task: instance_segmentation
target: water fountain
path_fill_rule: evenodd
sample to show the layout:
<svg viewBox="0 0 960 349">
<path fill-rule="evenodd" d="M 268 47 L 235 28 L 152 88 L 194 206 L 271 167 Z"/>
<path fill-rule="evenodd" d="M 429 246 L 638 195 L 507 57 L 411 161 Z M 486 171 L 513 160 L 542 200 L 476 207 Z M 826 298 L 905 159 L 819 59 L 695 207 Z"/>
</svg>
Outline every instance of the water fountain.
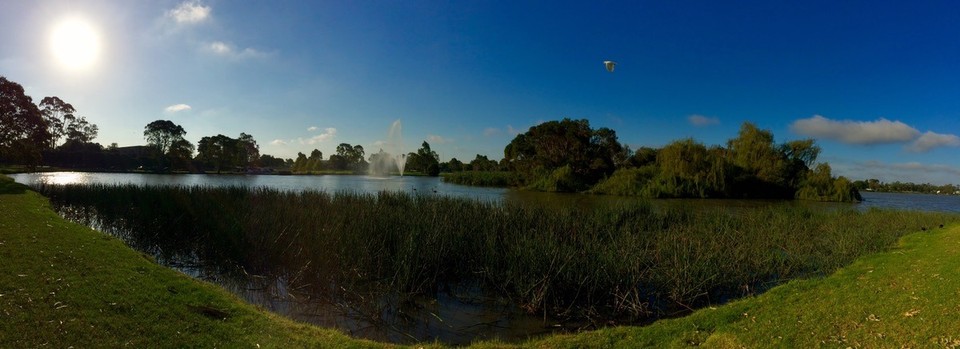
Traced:
<svg viewBox="0 0 960 349">
<path fill-rule="evenodd" d="M 402 141 L 402 127 L 400 119 L 393 122 L 388 132 L 387 140 L 381 147 L 380 152 L 371 157 L 371 162 L 368 171 L 370 175 L 379 176 L 389 176 L 395 167 L 403 177 L 407 156 L 404 152 Z"/>
</svg>

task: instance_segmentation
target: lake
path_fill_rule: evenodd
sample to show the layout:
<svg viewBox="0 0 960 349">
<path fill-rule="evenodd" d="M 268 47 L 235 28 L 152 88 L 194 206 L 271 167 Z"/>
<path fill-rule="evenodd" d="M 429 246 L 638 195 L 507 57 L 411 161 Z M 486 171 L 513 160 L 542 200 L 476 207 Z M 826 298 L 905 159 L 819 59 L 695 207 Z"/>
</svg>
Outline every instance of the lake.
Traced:
<svg viewBox="0 0 960 349">
<path fill-rule="evenodd" d="M 48 172 L 9 175 L 19 182 L 25 184 L 44 182 L 55 184 L 123 184 L 173 186 L 216 186 L 265 187 L 288 191 L 314 190 L 332 192 L 345 191 L 367 193 L 376 193 L 382 191 L 391 191 L 460 197 L 486 201 L 558 206 L 588 207 L 595 205 L 613 204 L 637 199 L 633 198 L 572 194 L 540 193 L 497 188 L 474 187 L 447 183 L 438 177 L 407 176 L 386 178 L 357 175 L 318 175 L 314 176 L 250 175 L 157 174 L 122 173 Z M 693 206 L 707 208 L 741 208 L 771 205 L 799 205 L 832 208 L 856 206 L 861 209 L 884 208 L 960 213 L 960 196 L 923 194 L 861 192 L 865 202 L 856 204 L 807 202 L 803 201 L 715 199 L 677 199 L 655 200 L 653 206 Z"/>
</svg>

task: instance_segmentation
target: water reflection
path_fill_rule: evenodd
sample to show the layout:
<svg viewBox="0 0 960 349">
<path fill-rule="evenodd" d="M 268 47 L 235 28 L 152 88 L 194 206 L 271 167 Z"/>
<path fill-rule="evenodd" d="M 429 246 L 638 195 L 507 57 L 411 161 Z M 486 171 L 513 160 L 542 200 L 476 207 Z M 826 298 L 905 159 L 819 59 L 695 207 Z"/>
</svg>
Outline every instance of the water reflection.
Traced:
<svg viewBox="0 0 960 349">
<path fill-rule="evenodd" d="M 606 205 L 616 205 L 641 199 L 626 197 L 546 193 L 495 188 L 465 186 L 447 183 L 436 177 L 415 177 L 411 176 L 386 178 L 369 176 L 344 175 L 294 176 L 268 175 L 225 175 L 109 173 L 49 172 L 10 175 L 18 182 L 30 185 L 42 182 L 54 184 L 126 184 L 172 186 L 214 186 L 265 187 L 288 191 L 318 190 L 330 192 L 345 191 L 372 193 L 383 191 L 397 191 L 430 195 L 441 195 L 470 198 L 483 201 L 502 202 L 557 207 L 585 208 Z M 862 192 L 865 202 L 859 204 L 827 203 L 804 201 L 714 199 L 662 199 L 651 201 L 655 206 L 664 207 L 685 206 L 710 209 L 751 208 L 780 205 L 794 205 L 823 208 L 839 208 L 855 206 L 861 209 L 880 208 L 907 209 L 946 212 L 960 212 L 960 196 L 945 195 Z"/>
</svg>

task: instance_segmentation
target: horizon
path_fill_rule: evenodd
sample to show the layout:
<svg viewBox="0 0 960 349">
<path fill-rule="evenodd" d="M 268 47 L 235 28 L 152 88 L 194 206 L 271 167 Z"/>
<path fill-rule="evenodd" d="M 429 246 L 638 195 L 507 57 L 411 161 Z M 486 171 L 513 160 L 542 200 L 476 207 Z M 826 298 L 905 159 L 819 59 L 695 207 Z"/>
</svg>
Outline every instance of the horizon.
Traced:
<svg viewBox="0 0 960 349">
<path fill-rule="evenodd" d="M 690 137 L 708 145 L 724 145 L 746 121 L 773 132 L 777 143 L 812 137 L 823 150 L 818 161 L 830 163 L 835 173 L 852 179 L 942 184 L 960 183 L 960 158 L 952 156 L 960 145 L 960 83 L 959 15 L 951 2 L 900 4 L 889 2 L 807 2 L 796 4 L 756 2 L 734 8 L 710 2 L 593 4 L 563 1 L 547 8 L 535 2 L 245 3 L 218 1 L 58 1 L 0 3 L 0 74 L 23 85 L 36 104 L 45 96 L 59 96 L 100 129 L 97 144 L 144 145 L 143 126 L 155 120 L 170 120 L 184 127 L 192 144 L 205 136 L 251 134 L 263 153 L 287 159 L 318 148 L 328 158 L 339 143 L 359 144 L 374 154 L 395 120 L 403 122 L 404 153 L 414 151 L 426 140 L 445 162 L 454 157 L 467 162 L 478 154 L 499 160 L 512 137 L 541 122 L 566 118 L 589 120 L 592 127 L 611 127 L 625 146 L 659 148 L 672 141 Z M 617 61 L 616 69 L 609 73 L 603 63 Z"/>
</svg>

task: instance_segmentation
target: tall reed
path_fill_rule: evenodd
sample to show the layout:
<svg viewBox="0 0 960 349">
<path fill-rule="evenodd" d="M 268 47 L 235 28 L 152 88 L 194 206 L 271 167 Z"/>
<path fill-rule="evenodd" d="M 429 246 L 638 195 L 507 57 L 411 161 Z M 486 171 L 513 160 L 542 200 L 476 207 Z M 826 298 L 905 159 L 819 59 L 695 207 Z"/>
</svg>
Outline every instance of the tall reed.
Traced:
<svg viewBox="0 0 960 349">
<path fill-rule="evenodd" d="M 397 295 L 433 295 L 464 285 L 475 285 L 530 312 L 560 317 L 629 322 L 646 319 L 678 307 L 693 308 L 755 293 L 792 278 L 826 275 L 860 256 L 890 248 L 901 235 L 959 220 L 957 215 L 906 211 L 840 209 L 832 210 L 785 206 L 735 210 L 680 208 L 654 209 L 649 203 L 639 202 L 583 210 L 482 202 L 459 198 L 384 192 L 375 194 L 276 191 L 269 189 L 79 185 L 41 185 L 37 188 L 70 218 L 93 223 L 123 236 L 134 246 L 165 259 L 213 260 L 241 267 L 251 273 L 285 273 L 302 286 L 348 298 L 363 298 L 370 289 Z"/>
</svg>

